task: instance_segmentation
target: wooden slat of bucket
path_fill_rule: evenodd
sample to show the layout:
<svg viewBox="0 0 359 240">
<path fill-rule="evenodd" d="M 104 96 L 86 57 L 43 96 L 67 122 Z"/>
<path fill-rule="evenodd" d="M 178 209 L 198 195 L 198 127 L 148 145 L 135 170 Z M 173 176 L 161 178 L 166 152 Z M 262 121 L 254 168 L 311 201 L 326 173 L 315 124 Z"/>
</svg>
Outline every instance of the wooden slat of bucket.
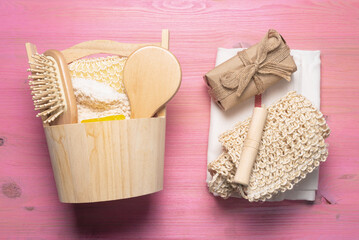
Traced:
<svg viewBox="0 0 359 240">
<path fill-rule="evenodd" d="M 144 195 L 162 190 L 163 182 L 163 170 L 165 135 L 165 118 L 138 119 L 63 125 L 45 127 L 45 131 L 60 201 L 72 203 L 104 201 L 127 198 Z"/>
</svg>

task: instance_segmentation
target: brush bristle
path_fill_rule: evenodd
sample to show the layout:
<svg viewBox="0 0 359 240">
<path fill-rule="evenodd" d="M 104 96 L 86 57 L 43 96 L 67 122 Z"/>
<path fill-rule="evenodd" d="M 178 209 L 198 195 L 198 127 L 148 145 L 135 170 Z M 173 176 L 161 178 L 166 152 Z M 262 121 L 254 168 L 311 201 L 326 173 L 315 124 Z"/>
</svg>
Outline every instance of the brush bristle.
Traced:
<svg viewBox="0 0 359 240">
<path fill-rule="evenodd" d="M 65 106 L 65 102 L 63 97 L 61 93 L 61 80 L 56 70 L 57 66 L 56 62 L 51 58 L 41 54 L 36 53 L 32 57 L 32 61 L 28 63 L 32 66 L 27 70 L 31 72 L 29 76 L 30 81 L 29 84 L 32 91 L 31 93 L 33 96 L 32 98 L 34 102 L 35 110 L 41 111 L 37 115 L 37 117 L 42 117 L 44 123 L 49 123 L 55 120 L 60 114 L 64 112 Z"/>
</svg>

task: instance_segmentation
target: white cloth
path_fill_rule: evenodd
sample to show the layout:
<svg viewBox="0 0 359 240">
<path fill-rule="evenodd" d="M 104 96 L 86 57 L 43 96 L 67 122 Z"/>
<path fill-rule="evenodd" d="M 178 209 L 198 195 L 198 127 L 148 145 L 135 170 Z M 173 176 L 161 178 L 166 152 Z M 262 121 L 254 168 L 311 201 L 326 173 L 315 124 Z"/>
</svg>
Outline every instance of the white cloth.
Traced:
<svg viewBox="0 0 359 240">
<path fill-rule="evenodd" d="M 319 109 L 320 107 L 320 51 L 313 51 L 291 50 L 291 54 L 293 57 L 297 66 L 297 71 L 292 75 L 292 79 L 289 83 L 283 79 L 265 91 L 262 96 L 262 102 L 265 106 L 269 106 L 282 97 L 289 91 L 296 91 L 307 98 Z M 210 123 L 208 149 L 208 163 L 216 159 L 222 152 L 222 147 L 218 140 L 218 136 L 225 131 L 234 127 L 235 123 L 246 119 L 251 116 L 254 105 L 254 97 L 253 97 L 229 110 L 226 112 L 222 111 L 212 100 L 211 102 Z M 272 199 L 274 201 L 280 201 L 285 199 L 292 200 L 300 200 L 315 201 L 315 193 L 318 187 L 318 179 L 319 175 L 318 168 L 296 185 L 293 189 L 280 194 Z M 224 62 L 237 54 L 237 52 L 244 49 L 240 48 L 229 49 L 219 48 L 217 53 L 216 66 Z M 207 173 L 207 183 L 211 178 L 210 174 Z"/>
</svg>

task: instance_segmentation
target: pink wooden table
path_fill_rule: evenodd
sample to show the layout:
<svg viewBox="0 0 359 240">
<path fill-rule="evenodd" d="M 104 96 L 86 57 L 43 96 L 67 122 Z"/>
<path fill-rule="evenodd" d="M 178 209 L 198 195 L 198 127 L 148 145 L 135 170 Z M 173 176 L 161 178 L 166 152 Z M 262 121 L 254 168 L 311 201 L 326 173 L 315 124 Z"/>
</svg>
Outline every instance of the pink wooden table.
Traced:
<svg viewBox="0 0 359 240">
<path fill-rule="evenodd" d="M 1 71 L 0 110 L 0 239 L 8 238 L 25 239 L 127 238 L 224 239 L 228 238 L 279 239 L 295 238 L 308 239 L 348 239 L 359 238 L 359 80 L 359 3 L 354 1 L 275 1 L 271 3 L 255 1 L 194 1 L 190 0 L 104 1 L 80 1 L 62 0 L 55 4 L 51 1 L 27 0 L 5 1 L 0 2 L 0 67 Z M 97 39 L 109 39 L 124 42 L 150 42 L 159 41 L 161 28 L 168 28 L 171 32 L 170 50 L 179 58 L 183 71 L 183 82 L 180 91 L 169 105 L 168 110 L 164 191 L 151 195 L 132 199 L 94 204 L 61 204 L 58 200 L 41 121 L 35 115 L 26 78 L 27 61 L 24 43 L 29 41 L 38 45 L 40 52 L 50 48 L 63 49 L 83 41 Z M 327 116 L 332 133 L 329 139 L 330 153 L 328 160 L 321 166 L 320 185 L 317 200 L 313 203 L 299 201 L 253 204 L 238 199 L 224 200 L 214 197 L 208 193 L 205 182 L 210 102 L 201 76 L 214 66 L 217 47 L 231 47 L 239 41 L 253 43 L 259 40 L 269 28 L 274 28 L 284 35 L 292 49 L 322 50 L 322 111 Z"/>
</svg>

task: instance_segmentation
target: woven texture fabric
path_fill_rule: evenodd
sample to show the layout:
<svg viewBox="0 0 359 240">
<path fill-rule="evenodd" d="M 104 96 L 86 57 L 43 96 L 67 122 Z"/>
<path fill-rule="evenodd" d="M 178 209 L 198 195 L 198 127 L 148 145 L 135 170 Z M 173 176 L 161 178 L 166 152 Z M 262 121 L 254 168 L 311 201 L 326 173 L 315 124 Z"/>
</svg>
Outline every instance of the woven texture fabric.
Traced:
<svg viewBox="0 0 359 240">
<path fill-rule="evenodd" d="M 105 83 L 113 88 L 120 93 L 125 93 L 123 78 L 123 70 L 127 59 L 126 57 L 112 56 L 107 57 L 93 58 L 77 60 L 69 64 L 69 68 L 70 72 L 72 78 L 77 78 L 92 79 L 101 82 Z"/>
<path fill-rule="evenodd" d="M 103 117 L 117 115 L 124 115 L 126 119 L 130 119 L 130 113 L 131 113 L 128 99 L 126 94 L 122 93 L 118 93 L 116 90 L 109 86 L 104 83 L 101 83 L 91 79 L 76 78 L 72 78 L 73 89 L 77 104 L 78 112 L 78 121 L 80 122 L 83 120 Z"/>
<path fill-rule="evenodd" d="M 92 58 L 76 60 L 69 65 L 70 74 L 71 76 L 78 109 L 78 116 L 79 122 L 86 119 L 99 118 L 114 115 L 124 115 L 126 119 L 129 119 L 131 114 L 129 101 L 125 91 L 123 77 L 123 70 L 127 59 L 126 57 L 112 56 L 106 57 Z"/>
<path fill-rule="evenodd" d="M 207 166 L 213 178 L 208 184 L 210 192 L 225 198 L 229 198 L 233 192 L 240 192 L 242 196 L 250 201 L 265 201 L 280 192 L 284 192 L 290 189 L 308 174 L 318 167 L 320 163 L 325 161 L 328 155 L 327 145 L 324 140 L 330 135 L 330 130 L 322 113 L 315 108 L 310 101 L 301 95 L 294 92 L 290 92 L 276 103 L 268 108 L 268 114 L 256 160 L 251 174 L 249 186 L 244 187 L 233 182 L 233 180 L 237 167 L 240 162 L 240 156 L 243 144 L 249 127 L 250 119 L 240 122 L 232 129 L 222 134 L 219 139 L 225 151 L 214 161 Z"/>
</svg>

